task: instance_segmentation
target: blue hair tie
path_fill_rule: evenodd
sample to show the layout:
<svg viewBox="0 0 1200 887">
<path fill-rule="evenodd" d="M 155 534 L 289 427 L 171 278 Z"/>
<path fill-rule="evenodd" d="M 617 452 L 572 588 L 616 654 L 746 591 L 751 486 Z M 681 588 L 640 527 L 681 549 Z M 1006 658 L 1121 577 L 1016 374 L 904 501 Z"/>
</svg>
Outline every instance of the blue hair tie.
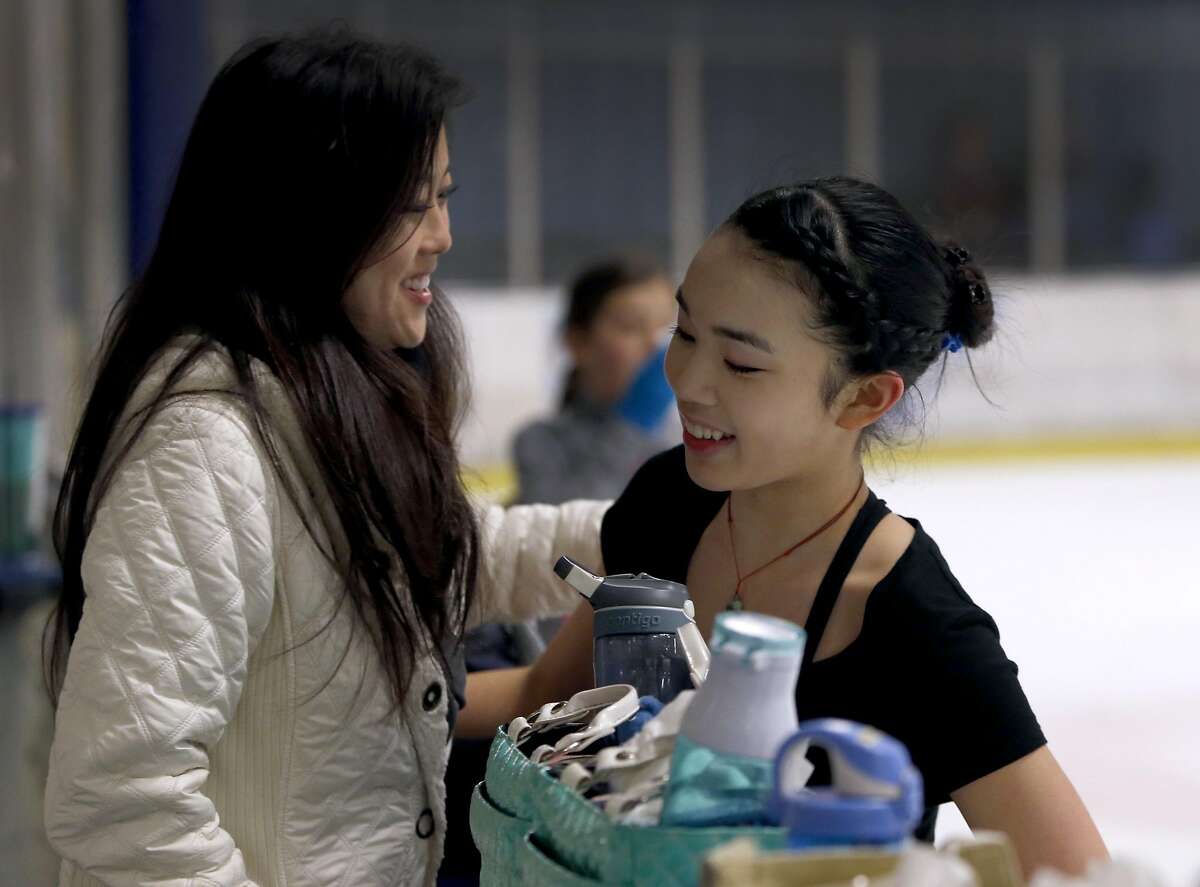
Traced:
<svg viewBox="0 0 1200 887">
<path fill-rule="evenodd" d="M 961 350 L 964 344 L 959 336 L 955 334 L 949 333 L 943 337 L 941 345 L 942 350 L 948 350 L 952 353 L 956 353 Z"/>
</svg>

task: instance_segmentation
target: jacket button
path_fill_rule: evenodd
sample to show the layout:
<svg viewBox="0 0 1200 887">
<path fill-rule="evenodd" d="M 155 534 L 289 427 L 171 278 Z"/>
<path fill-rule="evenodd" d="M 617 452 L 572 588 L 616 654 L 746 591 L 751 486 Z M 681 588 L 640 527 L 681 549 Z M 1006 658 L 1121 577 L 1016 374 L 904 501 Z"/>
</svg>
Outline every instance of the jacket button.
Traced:
<svg viewBox="0 0 1200 887">
<path fill-rule="evenodd" d="M 425 690 L 422 701 L 423 707 L 426 712 L 430 712 L 434 710 L 440 702 L 442 695 L 442 689 L 440 683 L 434 682 Z"/>
<path fill-rule="evenodd" d="M 418 837 L 423 840 L 431 837 L 435 830 L 435 823 L 432 810 L 427 808 L 421 812 L 416 824 L 416 833 Z"/>
</svg>

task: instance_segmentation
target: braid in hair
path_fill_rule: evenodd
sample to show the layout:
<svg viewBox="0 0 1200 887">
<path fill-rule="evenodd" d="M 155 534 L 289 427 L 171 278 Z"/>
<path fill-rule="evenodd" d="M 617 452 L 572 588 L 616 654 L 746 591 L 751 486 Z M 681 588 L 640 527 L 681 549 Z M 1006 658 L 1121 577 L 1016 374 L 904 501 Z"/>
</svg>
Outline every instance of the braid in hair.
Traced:
<svg viewBox="0 0 1200 887">
<path fill-rule="evenodd" d="M 816 331 L 840 354 L 826 381 L 825 400 L 830 405 L 849 375 L 863 376 L 884 372 L 897 372 L 908 390 L 945 351 L 986 344 L 994 332 L 994 305 L 985 276 L 966 250 L 953 243 L 940 244 L 888 193 L 873 185 L 845 177 L 832 177 L 776 188 L 751 197 L 725 223 L 746 237 L 756 252 L 795 274 L 794 284 L 813 299 Z M 860 440 L 883 437 L 888 433 L 875 422 Z"/>
<path fill-rule="evenodd" d="M 875 269 L 881 246 L 888 247 L 887 237 L 898 225 L 846 218 L 843 190 L 867 189 L 870 198 L 887 197 L 884 209 L 905 213 L 885 192 L 863 183 L 837 178 L 774 189 L 750 199 L 734 213 L 729 223 L 746 234 L 761 252 L 797 263 L 816 280 L 819 324 L 842 349 L 847 368 L 855 375 L 897 370 L 909 385 L 940 355 L 949 330 L 945 323 L 912 322 L 913 314 L 893 293 L 886 299 L 877 287 L 903 277 L 904 254 L 891 245 L 893 264 Z M 938 260 L 937 289 L 948 290 L 950 265 Z M 929 260 L 937 252 L 922 230 L 923 249 L 913 258 Z M 859 228 L 868 236 L 855 238 Z M 946 312 L 934 312 L 940 322 Z M 921 230 L 910 218 L 910 228 Z"/>
</svg>

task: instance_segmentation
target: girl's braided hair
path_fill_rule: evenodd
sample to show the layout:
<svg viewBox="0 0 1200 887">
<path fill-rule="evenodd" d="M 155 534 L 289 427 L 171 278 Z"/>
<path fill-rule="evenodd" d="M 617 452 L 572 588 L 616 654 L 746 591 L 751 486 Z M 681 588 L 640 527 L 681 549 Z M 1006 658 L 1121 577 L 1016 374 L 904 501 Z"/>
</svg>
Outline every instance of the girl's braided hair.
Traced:
<svg viewBox="0 0 1200 887">
<path fill-rule="evenodd" d="M 841 354 L 840 371 L 850 376 L 895 371 L 910 388 L 949 345 L 975 347 L 985 344 L 994 333 L 994 308 L 991 292 L 983 273 L 964 249 L 951 242 L 937 242 L 889 193 L 874 185 L 846 177 L 829 177 L 771 189 L 748 199 L 725 223 L 744 234 L 763 257 L 780 261 L 795 283 L 815 297 L 816 327 Z M 835 384 L 827 395 L 831 401 L 841 384 Z"/>
</svg>

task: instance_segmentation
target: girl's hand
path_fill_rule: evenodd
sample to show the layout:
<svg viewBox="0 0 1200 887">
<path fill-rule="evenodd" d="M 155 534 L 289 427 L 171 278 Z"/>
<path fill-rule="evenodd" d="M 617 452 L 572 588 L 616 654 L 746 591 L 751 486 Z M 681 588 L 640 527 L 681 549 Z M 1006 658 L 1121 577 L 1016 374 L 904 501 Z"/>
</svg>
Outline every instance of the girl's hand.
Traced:
<svg viewBox="0 0 1200 887">
<path fill-rule="evenodd" d="M 594 683 L 592 664 L 592 611 L 588 602 L 581 602 L 578 608 L 564 623 L 546 650 L 532 666 L 476 672 L 467 675 L 467 703 L 456 723 L 455 735 L 464 738 L 490 738 L 500 724 L 506 724 L 516 716 L 528 714 L 548 702 L 568 699 L 578 691 L 592 687 Z"/>
</svg>

